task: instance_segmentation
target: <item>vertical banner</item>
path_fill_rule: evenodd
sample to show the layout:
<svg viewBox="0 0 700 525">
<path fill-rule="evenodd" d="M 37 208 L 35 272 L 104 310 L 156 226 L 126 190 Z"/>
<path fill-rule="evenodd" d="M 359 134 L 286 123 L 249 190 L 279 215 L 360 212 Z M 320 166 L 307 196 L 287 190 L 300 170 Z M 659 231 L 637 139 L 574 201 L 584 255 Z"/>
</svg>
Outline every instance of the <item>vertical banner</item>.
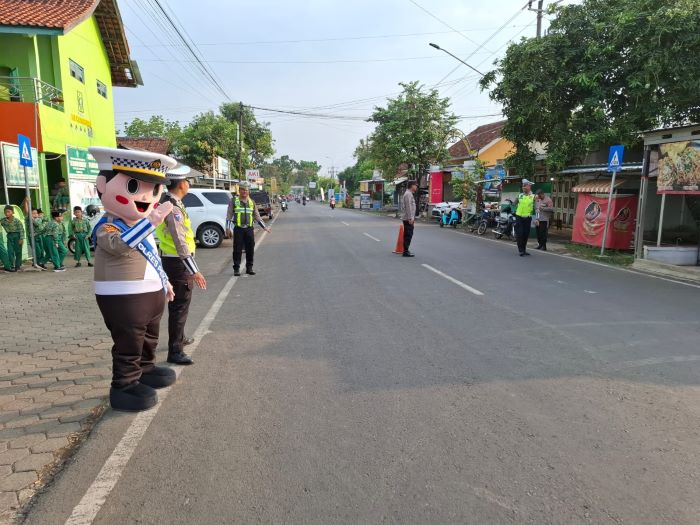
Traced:
<svg viewBox="0 0 700 525">
<path fill-rule="evenodd" d="M 438 171 L 430 173 L 430 204 L 438 204 L 443 202 L 443 172 Z"/>
<path fill-rule="evenodd" d="M 599 198 L 587 193 L 579 193 L 572 237 L 573 242 L 600 247 L 603 241 L 603 234 L 607 209 L 607 198 Z M 611 205 L 611 216 L 605 248 L 626 250 L 631 249 L 634 237 L 638 198 L 634 196 L 617 196 L 613 198 Z"/>
</svg>

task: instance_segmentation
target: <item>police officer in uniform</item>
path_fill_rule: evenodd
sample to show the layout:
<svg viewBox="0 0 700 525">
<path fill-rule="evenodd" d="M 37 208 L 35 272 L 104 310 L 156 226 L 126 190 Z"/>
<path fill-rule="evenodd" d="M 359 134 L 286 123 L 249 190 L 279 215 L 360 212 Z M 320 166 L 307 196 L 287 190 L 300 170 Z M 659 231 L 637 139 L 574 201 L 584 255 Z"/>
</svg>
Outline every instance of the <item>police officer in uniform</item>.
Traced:
<svg viewBox="0 0 700 525">
<path fill-rule="evenodd" d="M 532 192 L 532 184 L 528 179 L 523 179 L 522 182 L 523 193 L 521 193 L 516 201 L 515 221 L 515 230 L 519 254 L 521 257 L 531 255 L 526 251 L 528 238 L 529 238 L 532 218 L 535 213 L 535 198 Z"/>
<path fill-rule="evenodd" d="M 183 347 L 194 341 L 185 337 L 185 327 L 192 295 L 193 283 L 202 289 L 206 289 L 206 281 L 195 261 L 195 237 L 188 214 L 182 200 L 189 190 L 189 182 L 187 178 L 188 168 L 181 167 L 167 172 L 168 182 L 167 191 L 161 198 L 161 202 L 170 202 L 174 205 L 172 211 L 156 229 L 156 234 L 159 240 L 163 263 L 163 267 L 174 290 L 175 298 L 168 305 L 169 316 L 168 323 L 169 340 L 167 362 L 183 365 L 193 364 L 192 358 L 185 353 Z"/>
<path fill-rule="evenodd" d="M 271 231 L 263 222 L 255 203 L 249 195 L 249 182 L 241 182 L 239 186 L 239 194 L 229 204 L 227 215 L 227 232 L 233 231 L 233 267 L 235 276 L 240 276 L 240 266 L 244 247 L 246 254 L 246 274 L 255 275 L 253 270 L 255 241 L 254 232 L 254 222 L 258 224 L 267 232 Z"/>
</svg>

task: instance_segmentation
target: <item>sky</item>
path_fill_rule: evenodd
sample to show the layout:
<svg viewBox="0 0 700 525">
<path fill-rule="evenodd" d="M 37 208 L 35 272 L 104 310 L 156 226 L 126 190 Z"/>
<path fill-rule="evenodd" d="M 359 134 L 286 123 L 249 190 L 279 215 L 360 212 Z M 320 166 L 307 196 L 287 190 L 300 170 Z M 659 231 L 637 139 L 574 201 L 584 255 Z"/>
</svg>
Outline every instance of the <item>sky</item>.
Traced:
<svg viewBox="0 0 700 525">
<path fill-rule="evenodd" d="M 477 126 L 500 119 L 500 110 L 478 86 L 479 75 L 446 54 L 429 46 L 431 41 L 461 58 L 481 72 L 489 71 L 511 41 L 535 35 L 536 14 L 523 8 L 526 0 L 355 0 L 349 1 L 327 0 L 239 0 L 235 2 L 208 0 L 158 0 L 191 41 L 222 89 L 218 90 L 197 65 L 177 37 L 155 14 L 158 8 L 154 0 L 118 0 L 133 58 L 138 63 L 145 86 L 114 89 L 117 126 L 135 117 L 146 118 L 156 113 L 185 124 L 198 113 L 216 109 L 228 99 L 253 106 L 286 111 L 299 111 L 334 116 L 323 118 L 256 110 L 257 120 L 269 122 L 275 142 L 275 156 L 288 155 L 297 160 L 317 160 L 326 171 L 333 165 L 338 171 L 354 164 L 353 153 L 359 141 L 371 133 L 374 125 L 365 121 L 376 106 L 385 106 L 387 97 L 396 96 L 401 90 L 399 82 L 418 81 L 427 87 L 437 87 L 441 95 L 450 97 L 454 113 L 461 117 L 458 127 L 467 134 Z"/>
</svg>

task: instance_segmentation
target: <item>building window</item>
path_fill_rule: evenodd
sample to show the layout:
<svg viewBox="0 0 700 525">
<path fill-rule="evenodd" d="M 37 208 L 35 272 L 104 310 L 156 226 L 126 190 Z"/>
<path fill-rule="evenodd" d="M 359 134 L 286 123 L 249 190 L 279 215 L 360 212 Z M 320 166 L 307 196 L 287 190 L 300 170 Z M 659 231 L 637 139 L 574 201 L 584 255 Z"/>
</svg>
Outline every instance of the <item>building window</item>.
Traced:
<svg viewBox="0 0 700 525">
<path fill-rule="evenodd" d="M 83 83 L 85 82 L 84 77 L 84 68 L 72 60 L 69 59 L 69 63 L 70 73 L 72 77 Z"/>
<path fill-rule="evenodd" d="M 97 80 L 97 91 L 102 97 L 107 98 L 107 86 L 103 83 L 101 81 Z"/>
</svg>

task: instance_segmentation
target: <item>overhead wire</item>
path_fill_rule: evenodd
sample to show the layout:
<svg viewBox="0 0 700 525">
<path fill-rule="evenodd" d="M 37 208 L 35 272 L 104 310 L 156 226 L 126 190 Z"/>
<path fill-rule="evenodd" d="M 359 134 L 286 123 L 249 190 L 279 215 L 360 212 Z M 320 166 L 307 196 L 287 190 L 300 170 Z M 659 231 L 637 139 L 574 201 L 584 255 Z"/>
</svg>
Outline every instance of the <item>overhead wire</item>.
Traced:
<svg viewBox="0 0 700 525">
<path fill-rule="evenodd" d="M 477 42 L 463 33 L 456 29 L 448 23 L 437 16 L 422 6 L 414 0 L 407 0 L 411 3 L 420 9 L 431 17 L 460 35 L 467 40 L 472 43 L 478 45 L 478 42 Z"/>
<path fill-rule="evenodd" d="M 159 0 L 147 0 L 156 5 L 185 46 L 202 70 L 206 77 L 223 97 L 228 100 L 232 100 L 204 62 L 185 37 L 179 27 L 165 9 Z"/>
</svg>

